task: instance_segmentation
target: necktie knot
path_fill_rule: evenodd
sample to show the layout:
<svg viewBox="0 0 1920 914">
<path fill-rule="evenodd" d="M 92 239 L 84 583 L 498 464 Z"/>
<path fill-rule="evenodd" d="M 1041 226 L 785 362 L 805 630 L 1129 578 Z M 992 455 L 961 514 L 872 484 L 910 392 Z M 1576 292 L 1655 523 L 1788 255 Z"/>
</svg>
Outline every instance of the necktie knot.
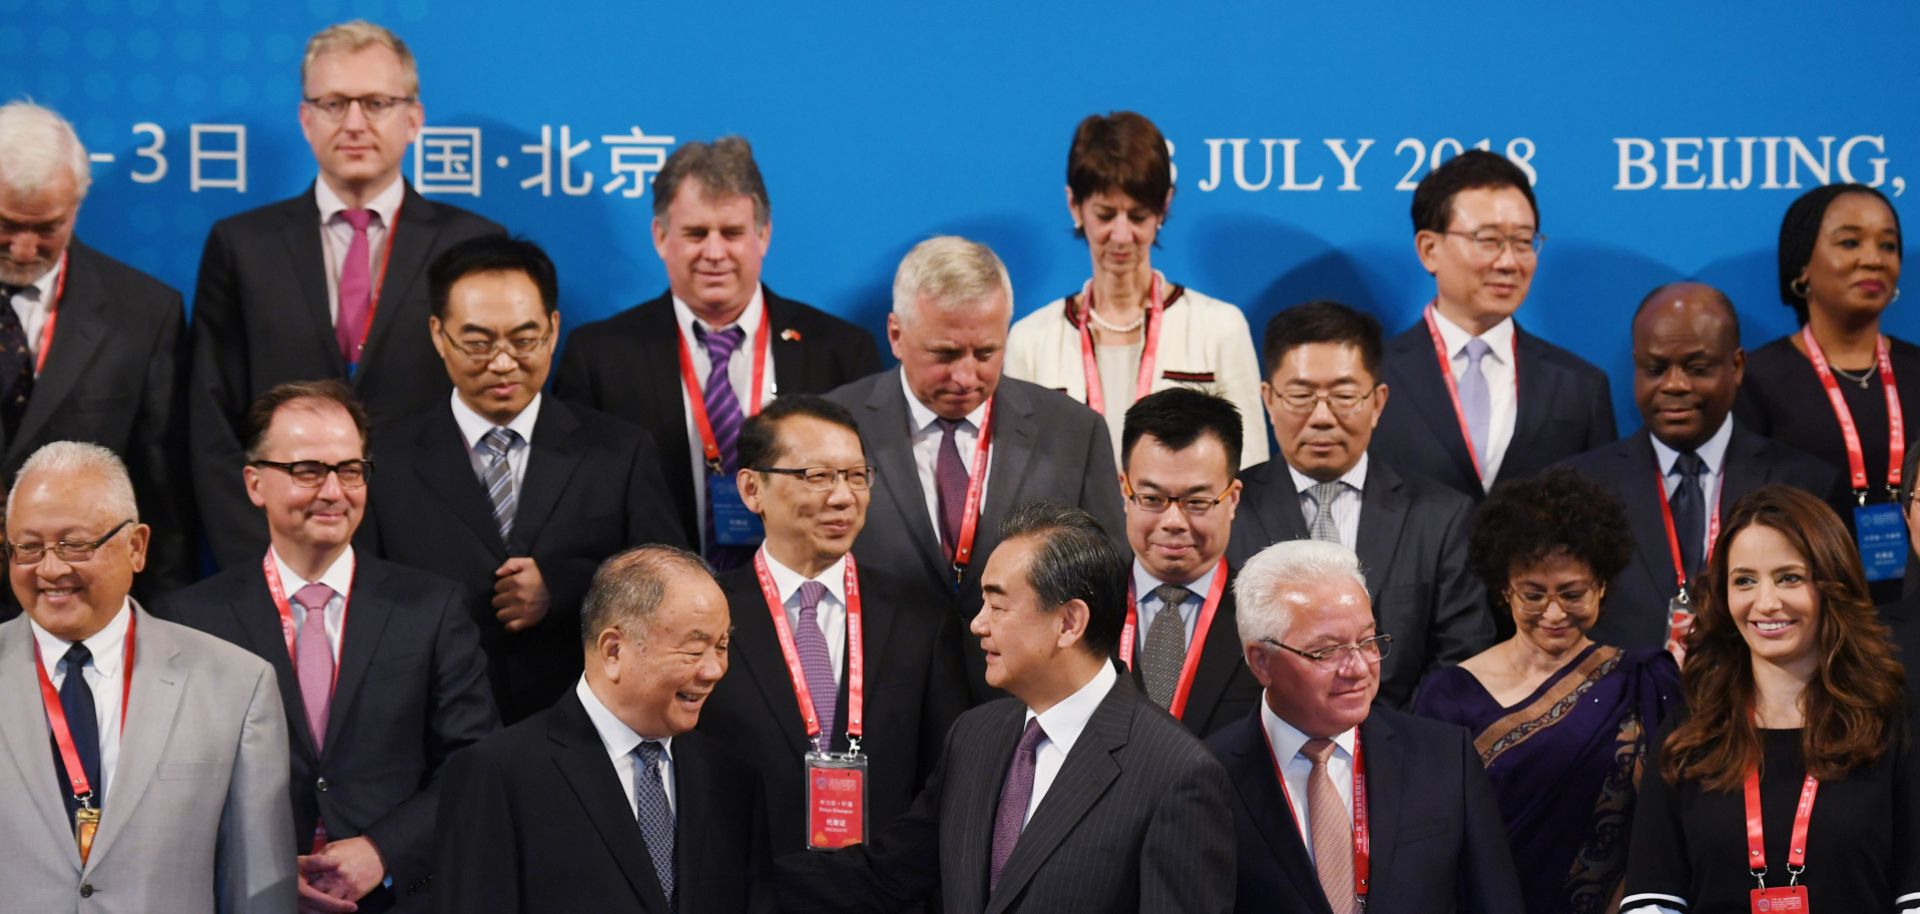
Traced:
<svg viewBox="0 0 1920 914">
<path fill-rule="evenodd" d="M 655 770 L 665 758 L 665 749 L 662 743 L 652 740 L 642 741 L 633 751 L 641 765 L 645 766 L 642 773 Z"/>
<path fill-rule="evenodd" d="M 1179 607 L 1185 603 L 1188 598 L 1192 596 L 1192 591 L 1187 587 L 1171 584 L 1162 584 L 1154 589 L 1153 596 L 1162 603 L 1163 607 L 1177 611 Z"/>
<path fill-rule="evenodd" d="M 488 430 L 482 437 L 479 446 L 492 457 L 496 459 L 505 457 L 520 439 L 519 433 L 509 428 L 501 427 L 495 427 Z"/>
<path fill-rule="evenodd" d="M 1318 738 L 1308 740 L 1299 751 L 1316 767 L 1324 766 L 1338 745 L 1330 738 Z"/>
<path fill-rule="evenodd" d="M 5 304 L 10 303 L 13 297 L 23 292 L 27 289 L 32 287 L 0 283 L 0 304 Z"/>
<path fill-rule="evenodd" d="M 1483 359 L 1491 353 L 1491 346 L 1482 338 L 1474 337 L 1464 345 L 1463 350 L 1469 362 L 1469 370 L 1477 370 Z"/>
<path fill-rule="evenodd" d="M 950 439 L 960 427 L 962 423 L 966 421 L 965 419 L 952 419 L 941 417 L 936 417 L 934 421 L 939 427 L 944 438 Z"/>
<path fill-rule="evenodd" d="M 293 596 L 293 601 L 310 612 L 323 612 L 336 591 L 327 585 L 315 582 L 301 587 Z"/>
<path fill-rule="evenodd" d="M 1037 750 L 1038 743 L 1048 737 L 1036 716 L 1027 721 L 1020 740 L 1016 748 L 1016 755 L 1032 756 Z"/>
<path fill-rule="evenodd" d="M 1685 451 L 1677 455 L 1673 472 L 1680 474 L 1690 481 L 1697 481 L 1699 477 L 1705 473 L 1706 467 L 1702 458 L 1695 451 Z"/>
<path fill-rule="evenodd" d="M 704 347 L 714 367 L 724 366 L 744 340 L 745 330 L 737 325 L 714 331 L 709 331 L 695 321 L 694 332 L 696 338 Z"/>
<path fill-rule="evenodd" d="M 810 580 L 802 583 L 798 589 L 798 595 L 800 602 L 799 608 L 802 615 L 807 615 L 815 612 L 822 599 L 827 595 L 828 589 L 826 585 L 818 581 Z"/>
<path fill-rule="evenodd" d="M 370 225 L 375 214 L 372 210 L 363 208 L 343 210 L 339 215 L 358 233 L 365 232 Z"/>
<path fill-rule="evenodd" d="M 81 642 L 74 642 L 63 656 L 62 661 L 69 673 L 77 672 L 93 659 L 89 649 Z"/>
<path fill-rule="evenodd" d="M 1308 496 L 1314 503 L 1316 507 L 1324 511 L 1330 509 L 1335 499 L 1344 487 L 1345 483 L 1336 480 L 1318 483 L 1308 489 Z"/>
</svg>

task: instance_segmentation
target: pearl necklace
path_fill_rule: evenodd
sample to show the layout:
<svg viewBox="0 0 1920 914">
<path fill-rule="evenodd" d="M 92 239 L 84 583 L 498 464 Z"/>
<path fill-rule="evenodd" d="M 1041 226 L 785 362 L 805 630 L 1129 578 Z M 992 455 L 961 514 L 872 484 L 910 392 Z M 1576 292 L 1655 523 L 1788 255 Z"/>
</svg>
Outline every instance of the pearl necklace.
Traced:
<svg viewBox="0 0 1920 914">
<path fill-rule="evenodd" d="M 1134 321 L 1126 325 L 1119 325 L 1109 322 L 1101 317 L 1096 310 L 1089 308 L 1088 313 L 1090 319 L 1097 327 L 1108 332 L 1118 334 L 1130 333 L 1140 329 L 1144 324 L 1146 315 L 1144 309 Z"/>
</svg>

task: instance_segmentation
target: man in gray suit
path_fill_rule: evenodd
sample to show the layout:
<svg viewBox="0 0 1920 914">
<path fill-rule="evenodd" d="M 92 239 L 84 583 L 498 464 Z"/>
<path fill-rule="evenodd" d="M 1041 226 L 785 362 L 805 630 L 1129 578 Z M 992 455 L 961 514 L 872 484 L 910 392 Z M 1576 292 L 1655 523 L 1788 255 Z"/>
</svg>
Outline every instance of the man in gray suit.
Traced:
<svg viewBox="0 0 1920 914">
<path fill-rule="evenodd" d="M 110 450 L 91 444 L 55 441 L 28 458 L 11 493 L 6 521 L 10 581 L 26 615 L 0 626 L 0 804 L 1 912 L 288 912 L 296 900 L 286 723 L 273 671 L 266 662 L 223 641 L 151 616 L 128 597 L 134 574 L 143 568 L 151 530 L 140 522 L 126 468 Z"/>
<path fill-rule="evenodd" d="M 999 530 L 1001 543 L 987 560 L 983 576 L 985 601 L 970 625 L 985 651 L 987 682 L 1014 696 L 966 712 L 955 723 L 939 766 L 910 811 L 879 834 L 872 845 L 781 860 L 782 908 L 789 911 L 895 911 L 937 891 L 947 914 L 1075 911 L 1225 912 L 1233 906 L 1235 850 L 1229 827 L 1231 790 L 1223 767 L 1180 725 L 1116 672 L 1114 661 L 1125 615 L 1128 560 L 1090 515 L 1077 509 L 1038 501 L 1014 509 Z"/>
<path fill-rule="evenodd" d="M 1012 289 L 1003 263 L 984 244 L 944 235 L 917 244 L 898 265 L 887 338 L 902 367 L 849 383 L 828 395 L 856 414 L 864 451 L 879 472 L 865 526 L 853 549 L 871 567 L 889 569 L 915 589 L 910 604 L 948 612 L 954 625 L 961 625 L 980 604 L 981 568 L 1000 540 L 995 530 L 1015 506 L 1041 500 L 1077 505 L 1092 515 L 1116 547 L 1125 547 L 1124 523 L 1110 436 L 1100 415 L 1058 392 L 1000 375 L 1012 312 Z M 984 683 L 984 657 L 972 639 L 964 638 L 971 703 L 979 704 L 998 694 Z"/>
</svg>

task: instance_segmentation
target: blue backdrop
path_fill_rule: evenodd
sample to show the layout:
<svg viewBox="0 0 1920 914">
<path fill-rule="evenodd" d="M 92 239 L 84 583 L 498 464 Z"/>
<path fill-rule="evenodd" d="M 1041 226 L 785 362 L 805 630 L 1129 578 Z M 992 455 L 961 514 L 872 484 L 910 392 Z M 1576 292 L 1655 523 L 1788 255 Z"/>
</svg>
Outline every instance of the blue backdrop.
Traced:
<svg viewBox="0 0 1920 914">
<path fill-rule="evenodd" d="M 298 62 L 306 36 L 332 22 L 363 16 L 393 27 L 418 54 L 429 130 L 405 173 L 438 199 L 473 208 L 548 246 L 559 262 L 568 324 L 606 316 L 666 287 L 649 235 L 648 170 L 676 143 L 736 132 L 751 138 L 773 197 L 774 235 L 764 277 L 776 289 L 882 331 L 892 268 L 910 244 L 932 233 L 962 233 L 990 243 L 1012 268 L 1018 314 L 1077 287 L 1090 268 L 1062 205 L 1066 146 L 1075 122 L 1090 112 L 1133 108 L 1153 118 L 1174 144 L 1178 191 L 1155 263 L 1173 279 L 1245 307 L 1256 330 L 1279 307 L 1321 296 L 1372 309 L 1393 332 L 1411 323 L 1433 288 L 1412 253 L 1408 191 L 1435 160 L 1476 143 L 1525 159 L 1536 174 L 1546 244 L 1522 321 L 1608 370 L 1624 428 L 1637 425 L 1628 390 L 1627 312 L 1655 283 L 1690 276 L 1724 287 L 1740 306 L 1749 348 L 1792 329 L 1774 286 L 1774 239 L 1783 209 L 1805 187 L 1848 178 L 1878 185 L 1911 217 L 1904 193 L 1920 132 L 1915 109 L 1920 3 L 1864 2 L 1831 11 L 1802 3 L 1334 3 L 711 3 L 468 0 L 0 0 L 0 96 L 31 96 L 72 118 L 97 160 L 80 236 L 191 294 L 202 239 L 214 219 L 303 191 L 315 170 L 297 125 Z M 1893 306 L 1890 331 L 1920 339 L 1914 302 Z"/>
</svg>

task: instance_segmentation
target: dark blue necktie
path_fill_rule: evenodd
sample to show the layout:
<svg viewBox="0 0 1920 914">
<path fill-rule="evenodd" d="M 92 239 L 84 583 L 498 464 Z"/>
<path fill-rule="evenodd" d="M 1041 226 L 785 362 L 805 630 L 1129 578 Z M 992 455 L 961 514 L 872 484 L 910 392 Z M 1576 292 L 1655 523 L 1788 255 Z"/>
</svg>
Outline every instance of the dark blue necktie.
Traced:
<svg viewBox="0 0 1920 914">
<path fill-rule="evenodd" d="M 84 772 L 93 792 L 92 806 L 102 808 L 104 788 L 100 775 L 100 740 L 93 694 L 82 673 L 83 668 L 93 658 L 84 643 L 74 642 L 60 662 L 66 672 L 59 691 L 62 708 Z M 78 808 L 56 740 L 54 747 L 56 772 L 65 791 L 63 798 L 70 814 Z"/>
<path fill-rule="evenodd" d="M 1705 470 L 1704 461 L 1693 451 L 1679 453 L 1672 471 L 1681 477 L 1671 499 L 1670 503 L 1684 568 L 1690 580 L 1700 570 L 1705 532 L 1704 496 L 1701 491 L 1701 477 Z"/>
</svg>

